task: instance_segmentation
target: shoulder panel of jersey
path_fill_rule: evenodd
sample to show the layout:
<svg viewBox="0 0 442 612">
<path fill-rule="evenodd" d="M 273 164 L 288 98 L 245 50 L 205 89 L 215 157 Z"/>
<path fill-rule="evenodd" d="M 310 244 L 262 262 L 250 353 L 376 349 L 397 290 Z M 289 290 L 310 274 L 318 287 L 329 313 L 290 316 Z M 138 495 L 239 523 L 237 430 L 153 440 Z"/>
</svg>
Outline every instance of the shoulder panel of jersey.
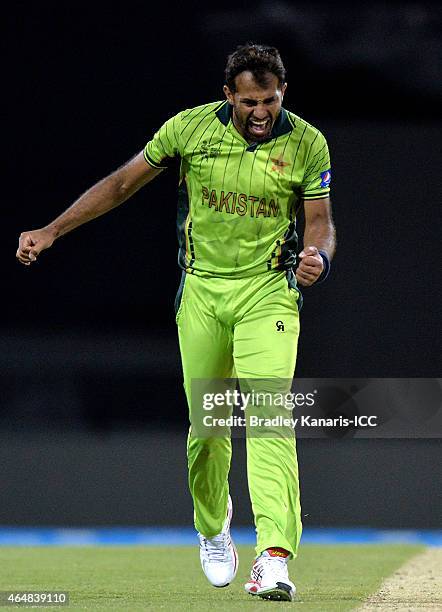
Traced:
<svg viewBox="0 0 442 612">
<path fill-rule="evenodd" d="M 295 132 L 298 136 L 299 140 L 299 154 L 304 164 L 304 176 L 301 185 L 301 199 L 308 200 L 323 199 L 329 197 L 330 191 L 331 172 L 329 151 L 325 137 L 317 128 L 300 117 L 287 110 L 290 119 L 296 128 Z"/>
<path fill-rule="evenodd" d="M 206 129 L 216 118 L 216 112 L 225 101 L 217 101 L 182 111 L 165 122 L 146 145 L 144 149 L 144 156 L 146 161 L 155 168 L 164 168 L 168 167 L 170 160 L 179 154 L 182 158 L 189 149 L 193 149 L 195 145 L 199 140 Z"/>
</svg>

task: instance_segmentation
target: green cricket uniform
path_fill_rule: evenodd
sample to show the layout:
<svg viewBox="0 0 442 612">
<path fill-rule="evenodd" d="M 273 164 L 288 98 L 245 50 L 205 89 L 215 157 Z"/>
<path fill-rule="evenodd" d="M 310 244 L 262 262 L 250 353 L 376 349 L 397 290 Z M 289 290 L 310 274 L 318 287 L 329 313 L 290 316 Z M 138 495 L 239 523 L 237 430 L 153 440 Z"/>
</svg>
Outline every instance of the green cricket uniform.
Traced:
<svg viewBox="0 0 442 612">
<path fill-rule="evenodd" d="M 179 264 L 184 272 L 176 304 L 177 320 L 186 394 L 189 407 L 191 427 L 188 440 L 189 483 L 194 502 L 196 529 L 208 538 L 220 533 L 226 514 L 231 448 L 230 436 L 200 438 L 192 434 L 192 419 L 197 409 L 192 401 L 191 384 L 194 379 L 222 379 L 236 376 L 240 379 L 293 379 L 299 333 L 298 292 L 292 268 L 296 261 L 297 238 L 295 217 L 302 200 L 327 198 L 329 194 L 330 162 L 326 141 L 318 130 L 299 117 L 283 109 L 276 120 L 269 140 L 250 145 L 233 126 L 231 105 L 226 101 L 212 103 L 181 112 L 166 122 L 144 149 L 145 160 L 154 168 L 166 168 L 172 157 L 181 157 L 178 215 Z M 296 554 L 301 532 L 298 474 L 294 434 L 281 436 L 277 431 L 273 437 L 247 435 L 247 464 L 249 488 L 257 531 L 257 555 L 268 547 L 282 547 Z"/>
<path fill-rule="evenodd" d="M 186 271 L 197 275 L 236 278 L 256 275 L 274 269 L 290 269 L 295 262 L 297 239 L 295 228 L 295 214 L 301 198 L 308 199 L 326 198 L 329 194 L 328 177 L 330 166 L 327 144 L 321 133 L 300 118 L 282 109 L 273 127 L 272 139 L 264 143 L 249 145 L 236 129 L 231 119 L 231 106 L 226 102 L 216 102 L 182 112 L 166 122 L 144 149 L 145 160 L 155 168 L 166 167 L 169 159 L 178 155 L 182 158 L 178 216 L 179 249 L 179 264 Z"/>
</svg>

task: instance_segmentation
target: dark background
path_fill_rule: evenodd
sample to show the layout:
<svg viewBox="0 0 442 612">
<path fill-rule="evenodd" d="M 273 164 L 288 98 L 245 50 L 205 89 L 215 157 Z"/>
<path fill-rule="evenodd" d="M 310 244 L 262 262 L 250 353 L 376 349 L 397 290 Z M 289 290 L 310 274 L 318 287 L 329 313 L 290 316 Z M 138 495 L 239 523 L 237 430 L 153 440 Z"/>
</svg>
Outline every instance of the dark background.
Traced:
<svg viewBox="0 0 442 612">
<path fill-rule="evenodd" d="M 1 506 L 0 523 L 51 524 L 191 522 L 190 501 L 185 488 L 184 437 L 187 421 L 172 305 L 180 276 L 176 263 L 175 212 L 177 173 L 167 171 L 118 209 L 62 238 L 29 269 L 13 261 L 19 232 L 47 224 L 87 188 L 141 150 L 159 126 L 177 111 L 221 98 L 226 56 L 239 44 L 249 40 L 278 46 L 289 74 L 285 106 L 322 130 L 329 142 L 333 172 L 332 197 L 339 245 L 330 279 L 323 285 L 305 290 L 297 375 L 311 377 L 435 377 L 440 375 L 440 161 L 441 11 L 437 3 L 325 3 L 183 4 L 181 8 L 133 3 L 111 5 L 68 3 L 16 4 L 4 7 L 4 49 L 3 201 L 6 212 L 3 233 L 0 434 L 3 476 L 11 493 Z M 416 501 L 437 490 L 431 466 L 441 458 L 438 441 L 301 440 L 299 446 L 305 506 L 310 509 L 311 524 L 372 524 L 388 526 L 438 526 L 441 506 L 428 515 L 418 514 Z M 124 484 L 138 502 L 134 505 L 120 500 L 109 514 L 104 488 L 117 491 Z M 31 482 L 45 492 L 55 486 L 65 506 L 38 504 Z M 146 509 L 145 496 L 166 481 L 175 493 Z M 234 473 L 232 485 L 244 499 L 237 520 L 250 520 L 244 479 Z M 237 474 L 244 474 L 243 449 L 237 448 Z M 345 481 L 340 480 L 341 466 L 354 466 Z M 158 441 L 168 449 L 163 461 L 157 458 Z M 23 504 L 20 486 L 25 481 L 29 503 Z M 355 494 L 361 489 L 388 496 Z M 127 459 L 114 465 L 119 452 Z M 75 496 L 82 511 L 76 512 Z"/>
</svg>

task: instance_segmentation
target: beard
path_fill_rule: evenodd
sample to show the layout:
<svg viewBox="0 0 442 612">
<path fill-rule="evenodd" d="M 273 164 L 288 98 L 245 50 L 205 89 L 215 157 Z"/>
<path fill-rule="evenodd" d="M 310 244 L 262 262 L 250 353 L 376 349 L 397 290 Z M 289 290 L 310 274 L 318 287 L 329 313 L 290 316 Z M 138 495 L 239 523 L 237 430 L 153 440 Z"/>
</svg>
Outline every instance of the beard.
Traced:
<svg viewBox="0 0 442 612">
<path fill-rule="evenodd" d="M 257 142 L 265 140 L 270 137 L 273 123 L 270 116 L 263 120 L 258 120 L 248 117 L 245 123 L 245 131 L 247 138 Z"/>
<path fill-rule="evenodd" d="M 271 135 L 271 131 L 274 123 L 273 119 L 270 114 L 266 117 L 264 125 L 260 127 L 253 125 L 257 120 L 249 116 L 243 118 L 234 107 L 233 114 L 233 121 L 238 130 L 248 142 L 260 142 L 269 139 Z"/>
</svg>

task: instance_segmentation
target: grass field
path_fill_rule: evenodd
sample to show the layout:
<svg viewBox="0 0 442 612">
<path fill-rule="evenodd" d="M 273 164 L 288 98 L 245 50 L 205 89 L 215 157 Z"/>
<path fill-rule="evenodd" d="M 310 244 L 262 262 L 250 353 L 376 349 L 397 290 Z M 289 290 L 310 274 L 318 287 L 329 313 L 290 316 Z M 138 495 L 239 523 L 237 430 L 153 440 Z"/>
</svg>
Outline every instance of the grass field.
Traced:
<svg viewBox="0 0 442 612">
<path fill-rule="evenodd" d="M 140 547 L 28 547 L 0 548 L 0 590 L 30 590 L 34 591 L 63 590 L 70 592 L 70 609 L 145 610 L 267 610 L 272 606 L 279 610 L 292 609 L 297 604 L 303 612 L 320 611 L 329 612 L 350 610 L 359 606 L 369 594 L 376 590 L 385 578 L 412 556 L 422 550 L 421 546 L 399 545 L 357 545 L 335 546 L 304 545 L 297 560 L 290 564 L 290 574 L 298 589 L 296 603 L 269 602 L 255 599 L 243 591 L 243 584 L 248 574 L 254 553 L 251 547 L 239 547 L 240 565 L 237 577 L 232 585 L 224 589 L 215 589 L 208 584 L 200 567 L 197 547 L 162 548 Z"/>
</svg>

